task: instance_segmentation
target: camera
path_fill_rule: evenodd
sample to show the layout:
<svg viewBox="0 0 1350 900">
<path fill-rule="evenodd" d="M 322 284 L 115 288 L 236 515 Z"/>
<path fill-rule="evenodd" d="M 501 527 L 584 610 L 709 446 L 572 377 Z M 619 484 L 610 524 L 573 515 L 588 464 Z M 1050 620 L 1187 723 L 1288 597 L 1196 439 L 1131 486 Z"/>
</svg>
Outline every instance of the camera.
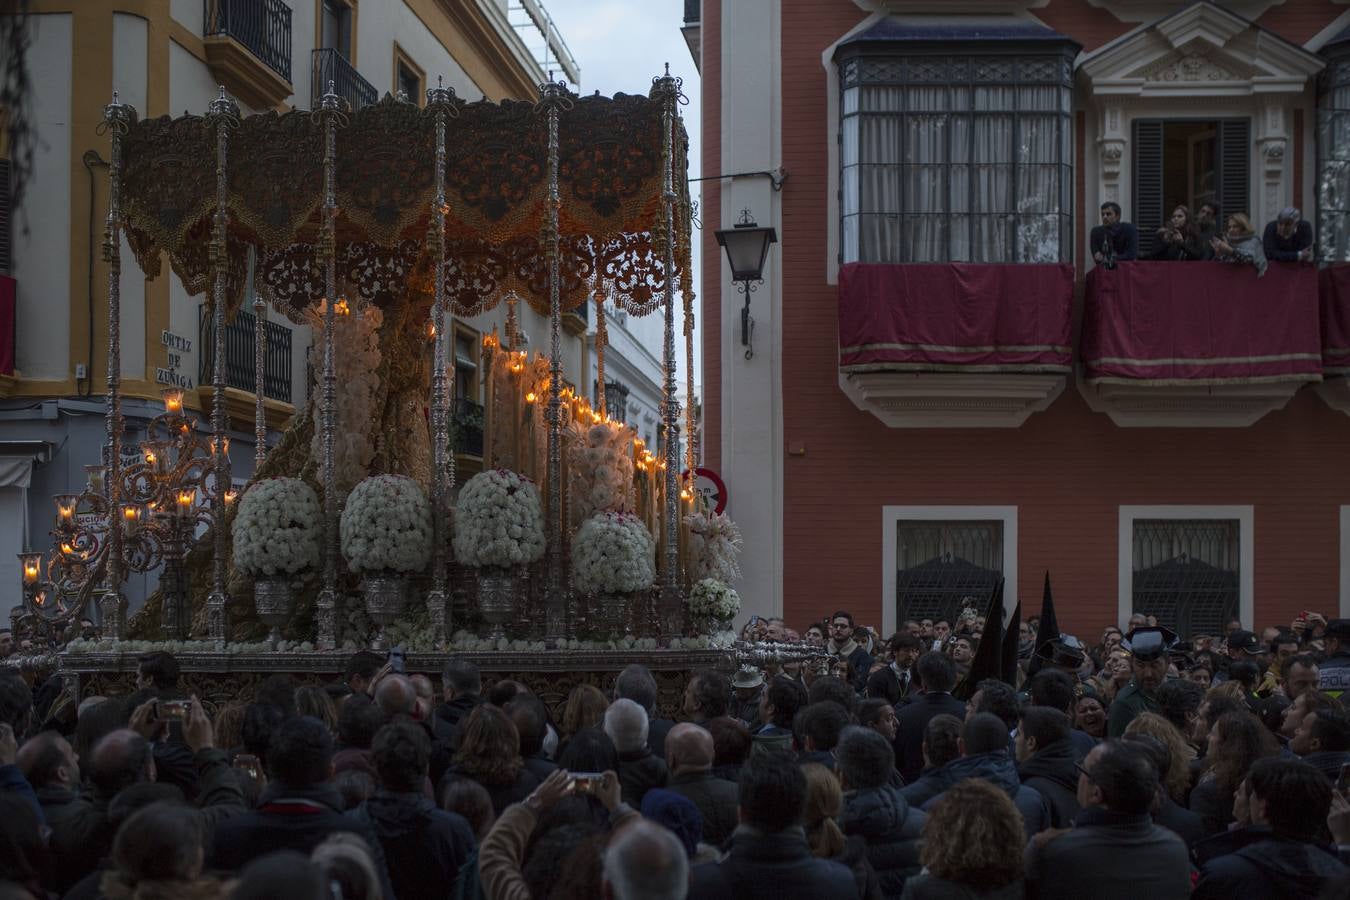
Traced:
<svg viewBox="0 0 1350 900">
<path fill-rule="evenodd" d="M 164 700 L 158 702 L 156 708 L 156 718 L 165 721 L 176 721 L 181 722 L 186 720 L 190 707 L 190 702 L 185 700 Z"/>
</svg>

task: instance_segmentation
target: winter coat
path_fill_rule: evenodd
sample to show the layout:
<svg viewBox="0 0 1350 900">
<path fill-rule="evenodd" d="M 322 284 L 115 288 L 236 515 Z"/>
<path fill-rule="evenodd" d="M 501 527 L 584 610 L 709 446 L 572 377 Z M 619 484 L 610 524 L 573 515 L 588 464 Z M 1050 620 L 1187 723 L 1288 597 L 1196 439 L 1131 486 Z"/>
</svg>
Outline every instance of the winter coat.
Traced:
<svg viewBox="0 0 1350 900">
<path fill-rule="evenodd" d="M 451 748 L 457 748 L 459 743 L 459 729 L 474 709 L 485 701 L 480 695 L 466 695 L 462 694 L 451 700 L 438 706 L 432 713 L 431 728 L 436 739 L 445 742 Z"/>
<path fill-rule="evenodd" d="M 620 753 L 618 775 L 620 780 L 622 800 L 635 808 L 639 808 L 643 797 L 649 790 L 666 786 L 668 774 L 665 762 L 653 755 L 650 749 L 645 745 L 638 750 Z"/>
<path fill-rule="evenodd" d="M 63 893 L 95 869 L 111 849 L 114 833 L 106 818 L 107 802 L 97 805 L 65 788 L 51 786 L 39 788 L 36 793 L 51 831 L 48 844 L 53 858 L 51 887 L 59 893 Z"/>
<path fill-rule="evenodd" d="M 868 858 L 866 842 L 859 837 L 850 837 L 845 840 L 844 849 L 838 854 L 828 859 L 846 866 L 853 872 L 856 884 L 858 900 L 883 900 L 884 896 L 881 891 L 879 880 Z"/>
<path fill-rule="evenodd" d="M 669 732 L 676 724 L 674 720 L 663 718 L 650 718 L 649 723 L 648 746 L 654 755 L 661 759 L 665 759 L 665 742 Z"/>
<path fill-rule="evenodd" d="M 922 747 L 926 727 L 930 720 L 940 714 L 950 714 L 963 721 L 965 714 L 965 704 L 946 692 L 920 694 L 896 709 L 898 724 L 896 738 L 893 744 L 897 768 L 907 784 L 913 783 L 919 776 L 924 767 Z"/>
<path fill-rule="evenodd" d="M 1021 783 L 1036 790 L 1046 801 L 1050 812 L 1049 826 L 1055 828 L 1069 828 L 1080 809 L 1077 797 L 1078 771 L 1078 759 L 1073 741 L 1066 738 L 1050 744 L 1036 752 L 1019 766 L 1018 772 Z"/>
<path fill-rule="evenodd" d="M 1350 762 L 1350 752 L 1342 751 L 1325 751 L 1321 752 L 1310 753 L 1302 757 L 1302 761 L 1316 768 L 1334 784 L 1338 780 L 1342 765 Z"/>
<path fill-rule="evenodd" d="M 922 829 L 927 817 L 924 813 L 913 807 L 893 787 L 884 787 L 851 792 L 845 796 L 844 808 L 839 818 L 839 826 L 845 835 L 861 837 L 866 843 L 868 859 L 876 873 L 884 898 L 898 898 L 903 890 L 905 879 L 920 872 L 919 850 Z"/>
<path fill-rule="evenodd" d="M 478 782 L 488 793 L 492 801 L 494 814 L 499 815 L 510 805 L 524 800 L 540 784 L 540 780 L 523 765 L 513 781 L 501 784 L 489 784 L 469 774 L 455 765 L 451 765 L 437 785 L 436 796 L 443 796 L 447 783 L 458 778 L 464 778 Z"/>
<path fill-rule="evenodd" d="M 1270 835 L 1233 853 L 1214 858 L 1202 866 L 1193 900 L 1260 900 L 1277 897 L 1287 900 L 1311 900 L 1320 896 L 1327 885 L 1339 882 L 1347 876 L 1347 867 L 1329 852 L 1313 844 Z"/>
<path fill-rule="evenodd" d="M 1217 834 L 1225 830 L 1233 818 L 1234 791 L 1222 789 L 1216 777 L 1211 774 L 1205 774 L 1192 791 L 1189 800 L 1189 809 L 1201 816 L 1205 835 Z"/>
<path fill-rule="evenodd" d="M 546 758 L 542 753 L 523 758 L 524 768 L 530 772 L 541 784 L 551 773 L 559 768 L 555 762 Z"/>
<path fill-rule="evenodd" d="M 1184 842 L 1172 832 L 1153 824 L 1148 813 L 1132 814 L 1115 813 L 1098 806 L 1081 811 L 1071 831 L 1036 838 L 1028 845 L 1025 855 L 1028 900 L 1141 900 L 1190 900 L 1190 863 Z"/>
<path fill-rule="evenodd" d="M 1186 844 L 1191 849 L 1205 837 L 1203 818 L 1196 813 L 1178 804 L 1169 797 L 1165 796 L 1159 809 L 1153 816 L 1154 823 L 1176 833 Z"/>
<path fill-rule="evenodd" d="M 846 866 L 834 861 L 814 858 L 802 828 L 793 826 L 776 833 L 766 833 L 742 824 L 733 834 L 728 855 L 722 861 L 694 866 L 691 871 L 688 897 L 700 900 L 853 900 L 858 897 L 858 888 L 853 872 Z"/>
<path fill-rule="evenodd" d="M 442 810 L 420 792 L 396 793 L 381 790 L 348 815 L 371 829 L 382 847 L 391 883 L 399 900 L 439 900 L 446 896 L 446 886 L 455 883 L 460 868 L 475 850 L 476 842 L 469 824 L 460 815 Z"/>
<path fill-rule="evenodd" d="M 665 789 L 682 795 L 692 802 L 700 813 L 703 825 L 702 840 L 714 846 L 721 847 L 738 825 L 738 787 L 736 783 L 715 777 L 709 771 L 699 772 L 682 772 L 669 778 Z"/>
<path fill-rule="evenodd" d="M 1045 799 L 1034 789 L 1020 783 L 1016 767 L 1005 749 L 992 752 L 959 758 L 938 769 L 928 786 L 939 787 L 944 792 L 948 788 L 969 778 L 980 778 L 1004 790 L 1014 802 L 1022 816 L 1027 839 L 1048 827 L 1050 812 Z M 940 794 L 919 804 L 923 810 L 931 810 L 941 798 Z"/>
<path fill-rule="evenodd" d="M 983 891 L 943 878 L 930 874 L 923 874 L 908 880 L 901 900 L 1023 900 L 1025 893 L 1024 883 L 1019 879 L 1008 885 Z"/>
</svg>

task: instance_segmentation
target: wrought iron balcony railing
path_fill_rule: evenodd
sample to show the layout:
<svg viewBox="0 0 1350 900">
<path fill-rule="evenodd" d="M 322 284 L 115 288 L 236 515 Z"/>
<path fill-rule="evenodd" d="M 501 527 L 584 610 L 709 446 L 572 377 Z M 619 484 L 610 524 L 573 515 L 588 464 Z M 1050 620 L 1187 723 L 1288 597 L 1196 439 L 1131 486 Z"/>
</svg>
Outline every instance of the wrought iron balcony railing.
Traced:
<svg viewBox="0 0 1350 900">
<path fill-rule="evenodd" d="M 249 312 L 240 309 L 225 327 L 225 383 L 227 387 L 253 393 L 255 386 L 255 316 Z M 286 403 L 292 403 L 292 332 L 279 323 L 268 321 L 265 325 L 264 380 L 263 388 L 265 397 Z M 200 360 L 199 383 L 208 386 L 213 380 L 214 321 L 204 304 L 199 310 Z"/>
<path fill-rule="evenodd" d="M 354 111 L 366 105 L 373 105 L 378 99 L 378 90 L 361 76 L 354 66 L 334 48 L 319 48 L 312 51 L 311 94 L 311 108 L 318 109 L 321 99 L 331 81 L 335 93 L 348 101 Z"/>
<path fill-rule="evenodd" d="M 288 82 L 291 78 L 292 24 L 292 9 L 282 0 L 204 0 L 204 37 L 223 36 L 233 38 L 249 50 L 265 64 Z"/>
</svg>

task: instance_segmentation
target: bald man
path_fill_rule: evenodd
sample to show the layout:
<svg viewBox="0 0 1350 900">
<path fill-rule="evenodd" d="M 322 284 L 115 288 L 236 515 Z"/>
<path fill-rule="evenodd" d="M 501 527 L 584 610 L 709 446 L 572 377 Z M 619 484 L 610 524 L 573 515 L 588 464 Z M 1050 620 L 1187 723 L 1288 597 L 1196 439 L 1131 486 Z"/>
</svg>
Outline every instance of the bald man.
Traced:
<svg viewBox="0 0 1350 900">
<path fill-rule="evenodd" d="M 414 685 L 407 677 L 397 674 L 390 674 L 381 680 L 376 689 L 374 699 L 388 721 L 399 715 L 413 716 L 416 709 L 418 698 Z"/>
<path fill-rule="evenodd" d="M 102 854 L 111 845 L 112 833 L 105 816 L 106 806 L 101 810 L 79 795 L 81 777 L 78 756 L 64 737 L 53 731 L 45 731 L 29 739 L 18 750 L 16 763 L 34 789 L 51 833 L 48 845 L 54 856 L 53 885 L 63 892 L 96 866 Z"/>
<path fill-rule="evenodd" d="M 714 756 L 714 744 L 712 736 L 705 728 L 693 723 L 681 723 L 674 726 L 668 734 L 665 745 L 667 766 L 670 773 L 666 788 L 686 797 L 698 808 L 703 820 L 703 840 L 711 845 L 720 847 L 738 825 L 738 789 L 736 783 L 715 777 L 711 773 Z"/>
</svg>

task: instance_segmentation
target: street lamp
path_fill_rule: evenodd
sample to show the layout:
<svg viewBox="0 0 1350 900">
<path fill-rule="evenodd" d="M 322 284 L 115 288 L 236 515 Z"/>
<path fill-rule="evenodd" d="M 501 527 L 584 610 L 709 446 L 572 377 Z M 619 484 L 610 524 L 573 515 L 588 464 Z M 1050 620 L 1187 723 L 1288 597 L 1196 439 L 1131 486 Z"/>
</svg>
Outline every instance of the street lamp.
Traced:
<svg viewBox="0 0 1350 900">
<path fill-rule="evenodd" d="M 752 321 L 750 314 L 750 295 L 763 280 L 762 273 L 769 245 L 777 241 L 776 231 L 771 227 L 759 227 L 752 217 L 748 209 L 743 209 L 739 222 L 730 229 L 717 230 L 715 234 L 718 244 L 724 248 L 731 267 L 733 281 L 738 283 L 738 291 L 744 294 L 745 300 L 742 312 L 742 346 L 746 347 L 745 357 L 748 361 L 754 355 L 750 340 Z"/>
</svg>

